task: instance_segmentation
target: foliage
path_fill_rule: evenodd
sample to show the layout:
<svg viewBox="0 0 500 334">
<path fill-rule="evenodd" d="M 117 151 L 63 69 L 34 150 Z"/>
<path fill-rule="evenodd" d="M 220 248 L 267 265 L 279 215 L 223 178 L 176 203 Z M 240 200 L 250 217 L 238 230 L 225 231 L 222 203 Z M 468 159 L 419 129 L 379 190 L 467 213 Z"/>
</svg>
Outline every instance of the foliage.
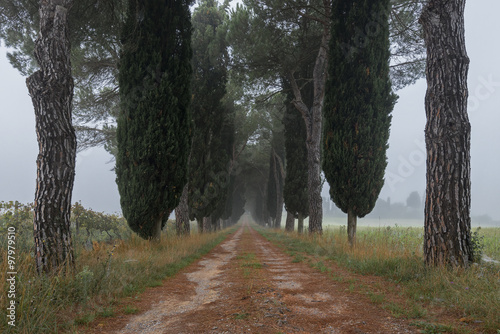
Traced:
<svg viewBox="0 0 500 334">
<path fill-rule="evenodd" d="M 307 181 L 307 149 L 305 144 L 306 140 L 306 130 L 304 121 L 300 113 L 291 103 L 293 96 L 289 90 L 285 104 L 285 114 L 283 118 L 285 141 L 286 163 L 286 175 L 284 187 L 284 201 L 287 212 L 290 212 L 297 219 L 300 213 L 303 218 L 307 218 L 309 209 L 308 204 Z M 304 94 L 309 97 L 312 94 Z"/>
<path fill-rule="evenodd" d="M 91 209 L 86 209 L 78 201 L 72 206 L 71 217 L 71 224 L 74 229 L 74 236 L 76 241 L 87 245 L 91 245 L 93 241 L 101 241 L 107 237 L 108 241 L 112 241 L 114 239 L 125 239 L 129 237 L 130 231 L 124 218 L 115 214 L 106 214 L 102 212 L 96 212 Z M 81 230 L 85 230 L 86 236 L 82 235 Z"/>
<path fill-rule="evenodd" d="M 226 94 L 226 85 L 228 78 L 227 67 L 229 57 L 225 40 L 225 27 L 223 23 L 226 18 L 225 6 L 219 6 L 215 0 L 205 0 L 200 3 L 193 13 L 193 66 L 194 70 L 193 79 L 193 101 L 191 106 L 193 118 L 193 138 L 189 166 L 188 198 L 189 208 L 189 218 L 199 220 L 209 216 L 217 210 L 216 216 L 220 217 L 225 206 L 230 179 L 230 161 L 232 156 L 234 137 L 234 110 L 230 104 L 223 101 Z"/>
<path fill-rule="evenodd" d="M 129 13 L 123 35 L 123 48 L 121 56 L 119 78 L 121 106 L 117 132 L 118 148 L 116 171 L 123 213 L 133 231 L 146 239 L 158 236 L 158 223 L 163 227 L 173 209 L 178 205 L 183 188 L 187 180 L 187 166 L 191 137 L 189 105 L 191 98 L 190 94 L 191 68 L 191 25 L 188 4 L 184 1 L 168 2 L 161 0 L 149 1 L 144 3 L 131 0 L 129 6 Z"/>
<path fill-rule="evenodd" d="M 472 257 L 475 263 L 476 262 L 481 262 L 482 257 L 483 257 L 485 245 L 484 242 L 484 237 L 479 234 L 481 228 L 479 227 L 472 233 L 471 238 Z"/>
<path fill-rule="evenodd" d="M 118 57 L 120 46 L 119 35 L 122 28 L 126 4 L 125 0 L 87 0 L 74 2 L 68 17 L 72 50 L 71 49 L 72 74 L 75 80 L 75 92 L 73 106 L 73 115 L 78 138 L 79 150 L 98 145 L 109 144 L 114 140 L 115 132 L 114 122 L 118 114 L 119 99 L 117 85 L 117 71 Z M 0 3 L 0 11 L 2 15 L 0 22 L 0 38 L 12 51 L 8 53 L 8 58 L 12 65 L 24 76 L 28 76 L 36 70 L 38 65 L 34 59 L 34 42 L 37 36 L 39 23 L 38 1 L 28 0 L 5 0 Z"/>
<path fill-rule="evenodd" d="M 364 39 L 362 48 L 351 50 L 346 54 L 343 45 L 351 40 L 359 29 L 370 23 L 371 12 L 387 13 L 389 0 L 371 1 L 363 1 L 355 5 L 350 1 L 335 1 L 332 12 L 332 36 L 330 44 L 329 74 L 324 111 L 325 122 L 323 130 L 323 169 L 330 186 L 330 194 L 333 201 L 345 212 L 351 211 L 356 217 L 363 217 L 373 209 L 384 182 L 384 174 L 387 163 L 386 154 L 392 110 L 396 96 L 392 93 L 389 77 L 389 48 L 387 15 L 382 14 L 382 19 L 378 22 L 377 33 Z"/>
</svg>

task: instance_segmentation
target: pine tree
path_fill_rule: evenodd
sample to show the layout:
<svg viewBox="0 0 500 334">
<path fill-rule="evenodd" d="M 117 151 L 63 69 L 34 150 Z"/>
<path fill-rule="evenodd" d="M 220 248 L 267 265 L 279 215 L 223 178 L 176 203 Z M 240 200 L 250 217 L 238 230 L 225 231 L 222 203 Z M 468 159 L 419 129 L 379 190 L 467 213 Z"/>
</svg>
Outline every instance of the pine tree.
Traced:
<svg viewBox="0 0 500 334">
<path fill-rule="evenodd" d="M 388 18 L 389 0 L 365 0 L 361 1 L 339 0 L 333 3 L 329 64 L 329 77 L 324 110 L 325 122 L 323 136 L 323 169 L 330 186 L 331 199 L 348 215 L 348 235 L 351 245 L 355 243 L 357 217 L 362 217 L 372 211 L 384 182 L 384 174 L 387 163 L 386 154 L 391 118 L 390 114 L 395 102 L 395 96 L 392 92 L 389 76 L 389 39 Z M 345 52 L 349 45 L 358 46 Z"/>
<path fill-rule="evenodd" d="M 189 6 L 185 1 L 157 0 L 142 2 L 130 0 L 127 20 L 123 34 L 123 48 L 120 61 L 119 76 L 121 107 L 117 132 L 118 148 L 116 168 L 117 180 L 123 214 L 132 230 L 144 238 L 158 240 L 161 235 L 161 230 L 173 209 L 178 205 L 187 175 L 187 165 L 190 143 L 190 117 L 188 108 L 191 97 L 189 88 L 191 79 L 191 27 Z"/>
<path fill-rule="evenodd" d="M 469 64 L 465 42 L 465 25 L 464 20 L 465 0 L 440 1 L 428 0 L 425 6 L 420 19 L 423 26 L 427 49 L 427 65 L 426 74 L 428 86 L 425 101 L 427 121 L 425 133 L 427 152 L 427 182 L 425 206 L 424 239 L 424 252 L 425 262 L 429 265 L 442 265 L 447 264 L 466 267 L 473 261 L 481 260 L 473 252 L 471 233 L 470 205 L 471 201 L 471 180 L 470 149 L 471 129 L 467 112 L 467 100 L 468 96 L 467 79 Z"/>
<path fill-rule="evenodd" d="M 63 1 L 40 1 L 40 33 L 35 45 L 34 53 L 40 68 L 27 79 L 27 86 L 34 106 L 39 152 L 37 160 L 37 174 L 34 213 L 35 262 L 38 273 L 55 272 L 65 266 L 74 269 L 74 258 L 70 226 L 71 198 L 75 173 L 76 137 L 71 118 L 71 110 L 73 95 L 73 80 L 71 69 L 68 21 L 68 12 L 73 2 L 69 0 Z"/>
</svg>

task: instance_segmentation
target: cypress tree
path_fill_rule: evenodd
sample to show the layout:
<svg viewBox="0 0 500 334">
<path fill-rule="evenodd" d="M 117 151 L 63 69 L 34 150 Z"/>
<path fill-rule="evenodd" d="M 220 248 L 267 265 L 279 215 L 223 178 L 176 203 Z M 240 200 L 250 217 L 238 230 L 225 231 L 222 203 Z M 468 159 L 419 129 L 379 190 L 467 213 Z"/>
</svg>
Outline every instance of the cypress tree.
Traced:
<svg viewBox="0 0 500 334">
<path fill-rule="evenodd" d="M 333 3 L 329 63 L 329 78 L 325 97 L 323 141 L 324 158 L 323 169 L 330 186 L 330 196 L 338 207 L 348 214 L 348 234 L 350 243 L 354 245 L 357 217 L 362 217 L 372 211 L 384 182 L 384 174 L 387 163 L 386 154 L 392 111 L 396 97 L 392 92 L 389 76 L 389 31 L 388 24 L 389 0 L 365 0 L 361 1 L 339 0 Z"/>
<path fill-rule="evenodd" d="M 273 131 L 272 135 L 269 168 L 269 174 L 267 186 L 267 206 L 270 218 L 272 219 L 272 228 L 280 228 L 281 222 L 283 204 L 284 170 L 284 158 L 285 154 L 284 145 L 284 132 L 281 130 Z"/>
<path fill-rule="evenodd" d="M 307 218 L 309 205 L 308 204 L 307 165 L 306 130 L 305 123 L 301 114 L 291 102 L 293 95 L 290 91 L 287 97 L 285 113 L 283 120 L 285 140 L 286 164 L 286 175 L 284 187 L 284 201 L 286 209 L 295 218 L 299 218 L 298 227 L 298 231 L 302 233 L 303 225 L 303 219 Z M 307 84 L 304 88 L 304 98 L 312 97 L 313 84 Z M 288 84 L 283 82 L 284 89 L 288 89 Z M 293 225 L 288 229 L 293 230 Z"/>
<path fill-rule="evenodd" d="M 222 100 L 226 94 L 227 70 L 227 61 L 228 57 L 224 35 L 223 24 L 225 12 L 223 7 L 218 7 L 216 0 L 203 0 L 193 14 L 193 68 L 195 69 L 193 81 L 193 99 L 192 110 L 194 125 L 193 139 L 189 171 L 188 203 L 190 220 L 198 220 L 199 231 L 204 231 L 205 227 L 201 223 L 204 218 L 211 216 L 221 203 L 225 201 L 229 183 L 229 173 L 228 169 L 230 158 L 227 145 L 230 140 L 231 124 L 231 118 L 232 110 L 224 105 Z"/>
<path fill-rule="evenodd" d="M 187 176 L 187 165 L 190 143 L 190 117 L 188 108 L 191 97 L 189 88 L 191 79 L 191 27 L 189 7 L 187 1 L 153 0 L 142 2 L 130 0 L 128 15 L 122 38 L 123 47 L 119 67 L 119 79 L 121 106 L 117 127 L 117 135 L 118 149 L 116 167 L 117 181 L 123 213 L 131 229 L 145 239 L 160 239 L 161 230 L 171 212 L 178 204 Z"/>
</svg>

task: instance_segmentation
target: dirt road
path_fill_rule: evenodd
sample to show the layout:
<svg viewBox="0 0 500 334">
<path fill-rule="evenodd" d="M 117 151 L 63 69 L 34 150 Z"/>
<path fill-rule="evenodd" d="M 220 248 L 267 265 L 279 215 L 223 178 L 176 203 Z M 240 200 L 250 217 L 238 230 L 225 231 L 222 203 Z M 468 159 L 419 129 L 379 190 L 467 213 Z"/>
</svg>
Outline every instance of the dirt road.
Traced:
<svg viewBox="0 0 500 334">
<path fill-rule="evenodd" d="M 303 263 L 293 263 L 291 258 L 269 242 L 246 224 L 201 260 L 187 268 L 173 278 L 166 281 L 163 286 L 145 291 L 137 305 L 142 313 L 104 321 L 93 329 L 93 333 L 131 334 L 140 333 L 325 333 L 418 333 L 417 329 L 408 325 L 407 321 L 391 317 L 390 313 L 374 304 L 362 295 L 350 292 L 344 284 L 337 283 L 327 276 Z"/>
</svg>

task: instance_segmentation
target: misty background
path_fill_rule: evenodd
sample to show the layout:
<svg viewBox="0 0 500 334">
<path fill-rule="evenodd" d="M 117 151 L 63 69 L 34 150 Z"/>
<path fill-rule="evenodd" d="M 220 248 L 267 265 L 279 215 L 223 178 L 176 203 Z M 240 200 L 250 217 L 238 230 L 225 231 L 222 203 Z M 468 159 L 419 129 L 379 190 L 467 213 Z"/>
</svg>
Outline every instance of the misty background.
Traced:
<svg viewBox="0 0 500 334">
<path fill-rule="evenodd" d="M 467 2 L 465 16 L 467 52 L 471 61 L 468 78 L 469 92 L 469 116 L 472 128 L 471 151 L 472 185 L 472 217 L 488 215 L 500 226 L 500 207 L 498 203 L 500 191 L 500 157 L 497 146 L 500 142 L 500 132 L 497 127 L 500 122 L 500 66 L 498 62 L 500 47 L 495 39 L 488 39 L 500 30 L 500 21 L 497 17 L 500 7 L 498 0 L 476 0 Z M 33 106 L 25 84 L 25 79 L 9 63 L 6 57 L 7 50 L 2 45 L 0 54 L 0 201 L 17 200 L 24 203 L 33 202 L 36 179 L 36 158 L 38 153 Z M 380 200 L 406 204 L 407 197 L 416 190 L 421 198 L 425 195 L 425 146 L 424 137 L 425 117 L 424 100 L 426 88 L 425 78 L 413 85 L 396 92 L 399 96 L 393 115 L 389 145 L 385 184 L 380 194 Z M 101 147 L 89 149 L 78 154 L 75 181 L 72 202 L 80 201 L 85 207 L 109 213 L 121 213 L 118 190 L 115 182 L 114 163 L 111 155 Z M 329 198 L 327 182 L 323 190 L 323 197 Z M 330 201 L 323 204 L 327 208 L 335 204 Z M 378 203 L 374 213 L 381 209 Z"/>
</svg>

